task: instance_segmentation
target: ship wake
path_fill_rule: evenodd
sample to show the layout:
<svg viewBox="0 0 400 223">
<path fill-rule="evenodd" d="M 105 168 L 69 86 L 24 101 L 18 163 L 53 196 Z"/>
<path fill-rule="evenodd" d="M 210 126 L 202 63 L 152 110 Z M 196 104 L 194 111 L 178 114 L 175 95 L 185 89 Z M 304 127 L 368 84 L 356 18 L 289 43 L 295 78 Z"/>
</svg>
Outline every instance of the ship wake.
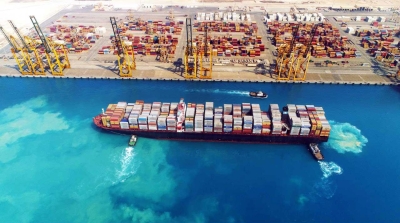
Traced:
<svg viewBox="0 0 400 223">
<path fill-rule="evenodd" d="M 328 142 L 324 143 L 325 146 L 335 149 L 337 152 L 342 153 L 349 152 L 358 153 L 362 152 L 362 148 L 367 144 L 368 140 L 366 137 L 361 134 L 361 130 L 354 126 L 348 123 L 339 123 L 334 121 L 330 121 L 331 128 L 332 128 Z"/>
<path fill-rule="evenodd" d="M 132 147 L 126 147 L 122 152 L 119 159 L 120 166 L 116 172 L 116 175 L 117 181 L 113 184 L 123 182 L 130 176 L 133 175 L 136 171 L 136 166 L 134 162 L 135 153 L 134 152 L 134 148 Z"/>
<path fill-rule="evenodd" d="M 334 182 L 330 177 L 333 174 L 341 175 L 343 171 L 343 170 L 340 166 L 333 162 L 326 162 L 321 161 L 317 162 L 319 163 L 322 173 L 323 171 L 323 176 L 320 181 L 314 184 L 313 188 L 313 192 L 320 197 L 322 197 L 328 199 L 332 198 L 336 192 L 337 186 Z"/>
<path fill-rule="evenodd" d="M 185 90 L 188 92 L 193 92 L 210 93 L 223 94 L 238 95 L 245 96 L 249 96 L 249 92 L 247 91 L 231 90 L 227 90 L 213 89 L 215 90 L 209 89 L 194 89 L 190 90 Z"/>
</svg>

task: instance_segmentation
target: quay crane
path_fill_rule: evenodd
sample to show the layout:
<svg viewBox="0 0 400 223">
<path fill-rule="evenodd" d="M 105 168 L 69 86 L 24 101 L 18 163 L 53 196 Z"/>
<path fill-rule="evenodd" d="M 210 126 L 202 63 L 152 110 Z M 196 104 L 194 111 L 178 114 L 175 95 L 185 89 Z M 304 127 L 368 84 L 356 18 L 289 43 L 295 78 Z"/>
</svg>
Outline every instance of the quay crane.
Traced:
<svg viewBox="0 0 400 223">
<path fill-rule="evenodd" d="M 289 45 L 285 44 L 281 45 L 278 49 L 278 56 L 277 61 L 276 72 L 278 75 L 277 80 L 286 80 L 301 81 L 305 81 L 311 56 L 311 51 L 312 41 L 320 24 L 314 24 L 310 33 L 310 38 L 306 45 L 296 44 L 295 40 L 297 36 L 299 29 L 299 25 L 293 27 L 293 36 L 291 41 Z"/>
<path fill-rule="evenodd" d="M 39 37 L 43 46 L 47 61 L 46 61 L 52 75 L 57 76 L 63 76 L 63 70 L 67 68 L 70 68 L 70 64 L 67 53 L 64 43 L 57 43 L 48 38 L 46 38 L 41 29 L 35 17 L 36 16 L 30 16 L 30 19 L 35 29 L 35 30 Z"/>
<path fill-rule="evenodd" d="M 8 21 L 18 36 L 23 46 L 23 51 L 26 52 L 29 59 L 29 64 L 32 70 L 32 74 L 37 75 L 45 75 L 45 72 L 43 64 L 42 59 L 38 51 L 36 42 L 27 36 L 22 37 L 16 26 L 15 26 L 11 20 Z"/>
<path fill-rule="evenodd" d="M 207 22 L 205 28 L 204 33 L 204 45 L 203 50 L 201 50 L 197 53 L 199 53 L 199 78 L 202 79 L 211 79 L 212 77 L 212 63 L 213 65 L 212 56 L 212 46 L 209 46 L 208 43 L 208 24 Z M 205 64 L 209 63 L 208 66 Z M 208 59 L 208 61 L 204 61 L 207 59 Z"/>
<path fill-rule="evenodd" d="M 29 60 L 29 56 L 27 52 L 23 50 L 23 49 L 12 35 L 7 35 L 4 30 L 0 25 L 0 29 L 6 39 L 11 47 L 11 51 L 15 60 L 16 60 L 19 70 L 22 75 L 30 75 L 33 73 L 30 64 Z"/>
<path fill-rule="evenodd" d="M 196 46 L 193 46 L 192 37 L 192 23 L 191 18 L 186 18 L 186 29 L 187 39 L 186 37 L 187 43 L 186 48 L 184 54 L 184 68 L 185 66 L 184 78 L 189 79 L 193 79 L 197 78 L 197 68 L 198 70 L 197 63 L 197 50 Z"/>
<path fill-rule="evenodd" d="M 277 80 L 289 80 L 291 76 L 295 76 L 295 59 L 296 61 L 294 49 L 295 47 L 295 39 L 296 39 L 300 24 L 299 24 L 292 27 L 292 39 L 289 45 L 287 44 L 283 44 L 277 49 L 278 53 L 277 61 L 275 71 L 278 75 Z"/>
<path fill-rule="evenodd" d="M 110 21 L 113 29 L 114 35 L 114 41 L 115 47 L 117 51 L 118 61 L 119 71 L 119 75 L 122 77 L 132 77 L 132 71 L 137 69 L 136 68 L 136 63 L 133 49 L 132 48 L 132 53 L 130 56 L 128 52 L 128 47 L 121 39 L 117 22 L 115 17 L 110 17 Z"/>
<path fill-rule="evenodd" d="M 304 46 L 305 50 L 303 54 L 299 53 L 296 62 L 297 67 L 296 65 L 295 75 L 293 78 L 294 81 L 305 81 L 308 69 L 308 67 L 311 57 L 311 48 L 313 39 L 320 24 L 314 24 L 314 25 L 310 33 L 310 39 L 307 44 L 307 45 Z"/>
<path fill-rule="evenodd" d="M 187 79 L 194 79 L 198 78 L 203 79 L 212 79 L 212 47 L 208 43 L 208 26 L 206 23 L 205 30 L 205 35 L 204 39 L 203 46 L 194 46 L 192 38 L 192 23 L 191 18 L 186 18 L 186 30 L 187 36 L 186 40 L 187 42 L 184 54 L 184 62 L 185 68 L 184 77 Z"/>
</svg>

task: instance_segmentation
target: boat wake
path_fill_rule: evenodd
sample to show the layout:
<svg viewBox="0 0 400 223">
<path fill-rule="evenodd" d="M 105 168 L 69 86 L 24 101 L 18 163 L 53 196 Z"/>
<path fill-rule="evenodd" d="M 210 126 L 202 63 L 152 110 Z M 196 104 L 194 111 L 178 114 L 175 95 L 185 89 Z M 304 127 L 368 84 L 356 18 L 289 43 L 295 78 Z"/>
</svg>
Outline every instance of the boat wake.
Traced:
<svg viewBox="0 0 400 223">
<path fill-rule="evenodd" d="M 209 93 L 226 94 L 236 95 L 249 96 L 249 92 L 248 91 L 230 90 L 224 90 L 214 89 L 216 90 L 208 89 L 193 89 L 191 90 L 185 90 L 188 92 L 194 92 Z"/>
<path fill-rule="evenodd" d="M 319 163 L 322 173 L 323 171 L 323 176 L 320 181 L 314 184 L 313 188 L 313 192 L 320 197 L 322 197 L 328 199 L 332 198 L 336 192 L 337 186 L 329 177 L 333 174 L 337 174 L 338 175 L 342 174 L 343 170 L 340 166 L 333 162 L 326 162 L 321 161 L 317 162 Z"/>
<path fill-rule="evenodd" d="M 354 126 L 348 123 L 339 123 L 334 121 L 330 121 L 331 128 L 332 128 L 328 142 L 324 143 L 324 147 L 325 146 L 335 149 L 337 152 L 342 153 L 349 152 L 358 153 L 362 152 L 362 148 L 365 146 L 368 141 L 366 137 L 361 134 L 361 130 Z"/>
<path fill-rule="evenodd" d="M 135 149 L 132 147 L 128 147 L 123 150 L 119 160 L 120 164 L 119 170 L 117 170 L 117 175 L 116 173 L 117 180 L 118 181 L 113 183 L 116 184 L 114 183 L 124 182 L 128 177 L 136 172 L 136 170 L 135 166 L 133 162 L 133 159 L 135 155 L 133 150 Z"/>
<path fill-rule="evenodd" d="M 328 178 L 330 176 L 334 173 L 340 175 L 341 175 L 343 171 L 342 168 L 335 163 L 333 162 L 326 162 L 320 161 L 318 162 L 323 173 L 324 178 Z"/>
</svg>

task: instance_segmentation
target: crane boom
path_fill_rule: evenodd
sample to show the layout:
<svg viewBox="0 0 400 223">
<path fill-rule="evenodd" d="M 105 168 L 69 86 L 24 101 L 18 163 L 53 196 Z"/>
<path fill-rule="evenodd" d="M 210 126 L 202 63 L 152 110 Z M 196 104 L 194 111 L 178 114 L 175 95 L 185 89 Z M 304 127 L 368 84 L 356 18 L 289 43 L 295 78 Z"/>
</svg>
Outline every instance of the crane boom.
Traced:
<svg viewBox="0 0 400 223">
<path fill-rule="evenodd" d="M 22 75 L 29 75 L 33 73 L 30 64 L 29 54 L 23 50 L 22 49 L 17 42 L 13 36 L 9 36 L 5 33 L 4 29 L 0 25 L 0 29 L 6 39 L 10 45 L 11 47 L 11 52 L 13 56 L 16 61 L 20 71 Z"/>
<path fill-rule="evenodd" d="M 46 52 L 48 53 L 52 53 L 50 52 L 52 51 L 50 46 L 39 25 L 35 17 L 34 16 L 30 16 L 30 18 L 35 29 L 37 34 L 39 35 L 40 40 L 41 40 Z"/>
<path fill-rule="evenodd" d="M 190 56 L 194 55 L 193 54 L 193 50 L 192 37 L 192 23 L 191 18 L 186 18 L 186 24 L 187 40 L 187 49 Z"/>
<path fill-rule="evenodd" d="M 118 53 L 118 55 L 123 55 L 123 50 L 121 38 L 119 34 L 117 22 L 115 17 L 110 17 L 110 20 L 114 34 L 116 48 Z"/>
<path fill-rule="evenodd" d="M 45 49 L 46 58 L 47 60 L 47 64 L 51 71 L 52 75 L 63 76 L 63 70 L 70 67 L 69 59 L 68 58 L 67 51 L 64 44 L 62 44 L 54 43 L 51 39 L 47 39 L 45 35 L 43 33 L 35 17 L 36 16 L 30 16 L 30 19 Z"/>
<path fill-rule="evenodd" d="M 8 21 L 12 27 L 19 38 L 24 47 L 25 47 L 29 52 L 30 50 L 27 44 L 24 39 L 21 35 L 17 28 L 10 19 L 9 21 L 8 19 Z"/>
<path fill-rule="evenodd" d="M 136 63 L 133 49 L 131 49 L 131 56 L 128 52 L 128 48 L 121 39 L 120 33 L 119 31 L 117 22 L 115 17 L 110 17 L 110 21 L 113 29 L 114 35 L 114 41 L 118 55 L 117 54 L 118 57 L 119 73 L 121 77 L 132 77 L 132 70 L 136 70 Z"/>
<path fill-rule="evenodd" d="M 0 29 L 3 34 L 3 35 L 6 39 L 10 46 L 17 52 L 21 51 L 20 50 L 19 48 L 21 47 L 14 45 L 17 43 L 13 43 L 10 38 L 5 32 L 2 26 L 0 26 Z"/>
</svg>

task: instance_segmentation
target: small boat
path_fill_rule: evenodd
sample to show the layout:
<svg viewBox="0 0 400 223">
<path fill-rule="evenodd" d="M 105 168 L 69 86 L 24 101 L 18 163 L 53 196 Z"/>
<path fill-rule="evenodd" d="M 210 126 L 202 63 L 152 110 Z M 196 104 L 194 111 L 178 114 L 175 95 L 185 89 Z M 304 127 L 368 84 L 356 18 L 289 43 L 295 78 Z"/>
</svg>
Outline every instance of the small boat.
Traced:
<svg viewBox="0 0 400 223">
<path fill-rule="evenodd" d="M 318 144 L 314 143 L 310 143 L 309 145 L 309 149 L 312 154 L 316 160 L 320 161 L 324 159 L 324 158 L 319 148 L 318 149 Z"/>
<path fill-rule="evenodd" d="M 137 140 L 137 136 L 136 135 L 132 135 L 130 140 L 128 144 L 130 146 L 134 146 L 136 144 Z"/>
<path fill-rule="evenodd" d="M 264 98 L 268 97 L 269 96 L 261 91 L 257 91 L 259 92 L 249 92 L 249 94 L 251 97 Z"/>
</svg>

